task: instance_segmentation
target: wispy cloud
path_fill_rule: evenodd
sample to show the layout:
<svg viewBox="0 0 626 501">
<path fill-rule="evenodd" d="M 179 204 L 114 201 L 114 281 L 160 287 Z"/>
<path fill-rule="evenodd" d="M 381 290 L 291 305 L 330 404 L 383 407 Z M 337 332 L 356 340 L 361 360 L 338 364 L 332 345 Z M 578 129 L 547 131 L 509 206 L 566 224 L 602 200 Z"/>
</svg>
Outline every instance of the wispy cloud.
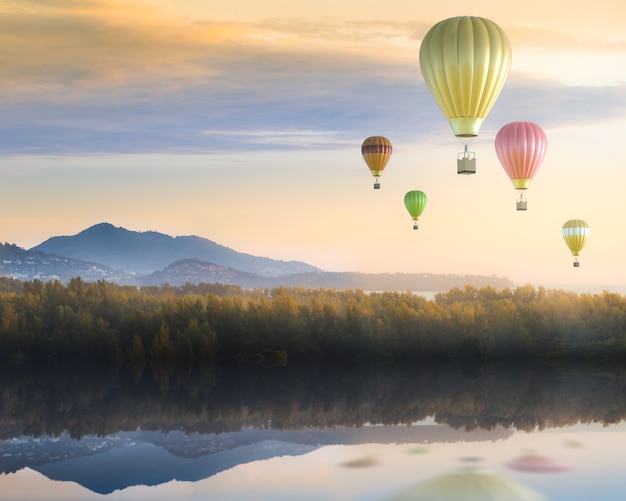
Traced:
<svg viewBox="0 0 626 501">
<path fill-rule="evenodd" d="M 236 130 L 206 130 L 202 132 L 209 137 L 220 137 L 224 139 L 234 138 L 239 141 L 253 144 L 264 145 L 272 148 L 278 146 L 285 147 L 306 148 L 310 148 L 322 146 L 326 148 L 339 147 L 343 145 L 349 145 L 352 147 L 354 143 L 351 139 L 347 139 L 347 131 L 319 130 L 293 129 L 276 130 L 272 129 L 265 129 L 253 130 L 240 129 Z"/>
</svg>

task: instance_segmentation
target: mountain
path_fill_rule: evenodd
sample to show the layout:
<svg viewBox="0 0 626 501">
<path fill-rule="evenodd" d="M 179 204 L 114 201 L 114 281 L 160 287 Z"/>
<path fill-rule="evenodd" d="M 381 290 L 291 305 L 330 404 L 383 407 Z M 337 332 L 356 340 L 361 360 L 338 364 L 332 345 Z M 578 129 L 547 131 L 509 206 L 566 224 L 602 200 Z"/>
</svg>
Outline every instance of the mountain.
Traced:
<svg viewBox="0 0 626 501">
<path fill-rule="evenodd" d="M 181 236 L 173 237 L 153 231 L 141 232 L 132 231 L 106 223 L 99 223 L 73 236 L 59 236 L 53 237 L 30 249 L 56 255 L 65 256 L 76 259 L 101 263 L 109 267 L 139 274 L 147 274 L 163 269 L 175 261 L 194 258 L 198 260 L 243 271 L 270 277 L 303 272 L 320 271 L 316 267 L 302 262 L 292 261 L 287 262 L 238 252 L 207 239 L 196 236 Z"/>
<path fill-rule="evenodd" d="M 57 279 L 67 283 L 71 278 L 79 276 L 88 281 L 102 280 L 119 281 L 120 273 L 107 266 L 91 261 L 87 261 L 49 254 L 39 251 L 29 251 L 11 244 L 0 244 L 0 274 L 19 280 L 30 280 L 39 279 L 45 281 Z"/>
<path fill-rule="evenodd" d="M 72 236 L 54 236 L 27 251 L 13 244 L 0 244 L 0 275 L 24 281 L 37 279 L 46 280 L 58 279 L 64 282 L 79 276 L 86 281 L 105 280 L 123 285 L 150 286 L 219 283 L 249 288 L 296 287 L 400 292 L 413 291 L 445 292 L 455 287 L 463 288 L 467 285 L 479 288 L 489 286 L 501 289 L 513 287 L 513 283 L 505 277 L 470 275 L 420 273 L 388 273 L 326 272 L 306 263 L 295 261 L 283 261 L 241 253 L 206 239 L 195 236 L 173 237 L 155 232 L 134 232 L 102 222 Z"/>
<path fill-rule="evenodd" d="M 132 282 L 137 286 L 159 286 L 165 284 L 179 286 L 188 283 L 198 284 L 203 283 L 218 283 L 230 285 L 236 285 L 247 288 L 260 288 L 273 286 L 275 282 L 281 284 L 281 277 L 266 277 L 255 273 L 240 271 L 230 267 L 222 266 L 198 260 L 194 258 L 177 261 L 171 264 L 162 270 L 156 271 L 150 274 L 136 277 Z"/>
<path fill-rule="evenodd" d="M 478 288 L 489 286 L 501 289 L 513 286 L 512 282 L 505 278 L 470 275 L 415 273 L 381 273 L 377 274 L 346 272 L 310 272 L 268 277 L 253 273 L 240 271 L 235 269 L 201 261 L 197 259 L 186 259 L 172 263 L 164 269 L 145 275 L 132 278 L 132 284 L 140 286 L 159 286 L 165 284 L 180 286 L 190 283 L 194 284 L 205 283 L 217 283 L 240 286 L 246 288 L 301 287 L 312 289 L 324 288 L 329 289 L 358 289 L 368 291 L 386 291 L 395 292 L 418 291 L 445 292 L 455 287 L 463 288 L 466 284 Z"/>
</svg>

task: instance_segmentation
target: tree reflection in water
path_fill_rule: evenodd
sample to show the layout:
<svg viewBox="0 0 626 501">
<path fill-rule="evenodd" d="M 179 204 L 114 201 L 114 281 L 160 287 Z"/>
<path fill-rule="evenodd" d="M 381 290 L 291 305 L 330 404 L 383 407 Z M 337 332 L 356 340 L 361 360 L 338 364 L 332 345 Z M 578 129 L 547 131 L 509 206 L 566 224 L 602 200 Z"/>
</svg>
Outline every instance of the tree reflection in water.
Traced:
<svg viewBox="0 0 626 501">
<path fill-rule="evenodd" d="M 325 428 L 338 426 L 357 427 L 366 424 L 408 424 L 429 418 L 457 429 L 493 429 L 497 426 L 528 431 L 581 423 L 618 423 L 626 417 L 626 372 L 622 369 L 611 369 L 595 366 L 580 367 L 576 366 L 551 367 L 539 364 L 462 367 L 456 364 L 419 364 L 415 366 L 393 365 L 338 367 L 314 366 L 264 368 L 252 364 L 232 369 L 186 372 L 154 371 L 137 382 L 132 371 L 108 371 L 94 365 L 82 366 L 43 367 L 38 371 L 3 370 L 0 422 L 0 439 L 23 435 L 59 435 L 66 431 L 75 439 L 87 434 L 104 435 L 120 431 L 147 430 L 181 430 L 204 433 L 239 430 L 244 427 L 271 428 L 285 430 L 309 427 Z"/>
</svg>

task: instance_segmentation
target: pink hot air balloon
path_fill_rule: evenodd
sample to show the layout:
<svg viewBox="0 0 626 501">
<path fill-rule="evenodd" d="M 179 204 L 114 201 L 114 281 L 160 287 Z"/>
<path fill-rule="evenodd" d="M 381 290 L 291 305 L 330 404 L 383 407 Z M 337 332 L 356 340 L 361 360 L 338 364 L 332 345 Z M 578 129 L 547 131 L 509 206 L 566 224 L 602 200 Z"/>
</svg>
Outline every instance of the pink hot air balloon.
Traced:
<svg viewBox="0 0 626 501">
<path fill-rule="evenodd" d="M 527 210 L 527 202 L 523 198 L 523 192 L 528 189 L 530 182 L 544 159 L 547 148 L 547 138 L 543 130 L 537 124 L 530 122 L 512 122 L 502 127 L 498 132 L 495 139 L 495 147 L 497 155 L 506 172 L 511 179 L 515 188 L 520 194 L 520 198 L 517 202 L 517 210 Z"/>
</svg>

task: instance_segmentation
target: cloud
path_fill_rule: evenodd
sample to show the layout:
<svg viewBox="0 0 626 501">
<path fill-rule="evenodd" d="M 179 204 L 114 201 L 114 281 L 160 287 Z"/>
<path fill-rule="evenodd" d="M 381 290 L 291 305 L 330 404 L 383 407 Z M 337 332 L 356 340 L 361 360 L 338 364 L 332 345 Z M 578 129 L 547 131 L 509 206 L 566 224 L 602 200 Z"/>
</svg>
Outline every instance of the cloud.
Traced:
<svg viewBox="0 0 626 501">
<path fill-rule="evenodd" d="M 523 50 L 529 49 L 546 50 L 553 52 L 577 52 L 581 50 L 603 52 L 624 52 L 626 48 L 626 38 L 601 37 L 576 30 L 554 29 L 530 25 L 525 25 L 506 29 L 507 36 L 515 48 Z"/>
<path fill-rule="evenodd" d="M 254 24 L 199 21 L 191 23 L 161 18 L 154 12 L 114 1 L 68 1 L 49 5 L 48 1 L 11 2 L 0 14 L 0 58 L 4 63 L 0 83 L 5 98 L 0 103 L 0 151 L 3 155 L 186 152 L 222 152 L 248 150 L 320 149 L 352 144 L 371 134 L 390 134 L 402 141 L 421 141 L 450 130 L 425 87 L 418 66 L 419 41 L 430 25 L 419 22 L 344 22 L 270 19 Z M 512 74 L 489 119 L 489 124 L 501 124 L 523 116 L 549 126 L 624 115 L 623 85 L 603 89 L 567 86 L 541 75 L 531 75 L 522 68 Z M 512 39 L 543 40 L 542 44 L 555 44 L 554 33 L 529 31 L 537 36 L 514 32 Z"/>
<path fill-rule="evenodd" d="M 626 85 L 603 87 L 571 86 L 565 85 L 553 79 L 540 78 L 519 74 L 513 74 L 509 78 L 499 98 L 489 116 L 489 121 L 500 125 L 515 120 L 528 120 L 535 121 L 546 127 L 561 127 L 626 117 L 626 103 L 623 98 L 626 92 Z"/>
<path fill-rule="evenodd" d="M 0 39 L 4 70 L 2 76 L 2 84 L 12 90 L 35 91 L 43 87 L 60 88 L 71 86 L 81 90 L 85 87 L 104 86 L 115 86 L 130 80 L 139 80 L 160 75 L 172 70 L 188 71 L 198 65 L 189 62 L 197 55 L 200 43 L 190 43 L 186 31 L 164 24 L 154 25 L 144 20 L 139 21 L 122 19 L 94 14 L 69 15 L 65 14 L 14 13 L 1 15 L 2 28 Z"/>
</svg>

